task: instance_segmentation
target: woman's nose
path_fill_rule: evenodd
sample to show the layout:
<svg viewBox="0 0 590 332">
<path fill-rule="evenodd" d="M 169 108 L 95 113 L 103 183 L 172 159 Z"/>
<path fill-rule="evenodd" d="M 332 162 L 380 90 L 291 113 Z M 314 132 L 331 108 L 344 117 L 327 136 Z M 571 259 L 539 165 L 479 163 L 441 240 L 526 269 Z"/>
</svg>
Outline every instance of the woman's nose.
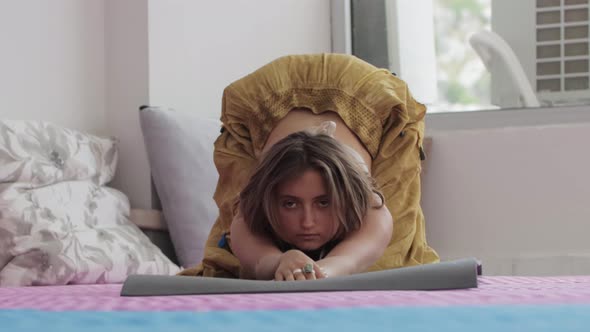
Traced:
<svg viewBox="0 0 590 332">
<path fill-rule="evenodd" d="M 315 212 L 314 212 L 312 207 L 310 206 L 306 206 L 303 212 L 303 216 L 301 224 L 303 228 L 309 228 L 315 225 Z"/>
</svg>

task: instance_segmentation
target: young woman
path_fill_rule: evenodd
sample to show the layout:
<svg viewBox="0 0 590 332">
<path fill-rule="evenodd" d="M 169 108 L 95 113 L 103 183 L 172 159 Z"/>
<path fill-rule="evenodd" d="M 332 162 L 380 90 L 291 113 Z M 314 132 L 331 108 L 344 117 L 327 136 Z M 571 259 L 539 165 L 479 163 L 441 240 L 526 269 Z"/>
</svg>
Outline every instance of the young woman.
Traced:
<svg viewBox="0 0 590 332">
<path fill-rule="evenodd" d="M 424 123 L 425 107 L 413 99 L 405 83 L 386 70 L 377 68 L 353 56 L 338 54 L 313 54 L 282 57 L 231 84 L 224 90 L 221 119 L 223 123 L 221 134 L 215 143 L 214 161 L 220 176 L 214 198 L 219 208 L 220 214 L 209 235 L 203 261 L 199 266 L 185 270 L 180 274 L 225 277 L 241 277 L 285 280 L 324 277 L 321 267 L 330 277 L 360 272 L 437 262 L 438 254 L 426 243 L 423 217 L 420 205 L 420 164 Z M 323 257 L 309 257 L 316 248 L 302 246 L 286 240 L 289 246 L 277 243 L 276 238 L 288 239 L 273 229 L 275 238 L 262 236 L 249 226 L 254 221 L 245 221 L 235 202 L 244 198 L 241 194 L 248 184 L 255 170 L 277 142 L 293 133 L 319 125 L 329 120 L 337 124 L 332 137 L 352 155 L 360 156 L 375 184 L 384 199 L 384 206 L 374 197 L 367 201 L 367 209 L 358 228 L 341 234 L 340 227 L 330 240 L 317 248 L 332 249 Z M 329 177 L 310 169 L 283 181 L 275 190 L 295 191 L 306 183 L 329 182 Z M 307 210 L 311 209 L 313 195 L 327 193 L 331 204 L 345 204 L 334 197 L 331 186 L 325 183 L 314 192 L 293 194 Z M 342 219 L 332 214 L 347 214 L 332 206 L 330 220 L 336 220 L 343 227 Z M 317 233 L 300 232 L 311 240 Z M 309 263 L 316 273 L 298 273 L 310 270 Z M 347 201 L 344 209 L 352 208 Z M 290 207 L 294 202 L 285 202 Z"/>
<path fill-rule="evenodd" d="M 276 143 L 267 151 L 239 197 L 239 210 L 231 225 L 231 249 L 241 263 L 241 277 L 254 279 L 297 280 L 324 278 L 330 275 L 345 275 L 364 271 L 381 257 L 391 238 L 393 223 L 381 193 L 376 189 L 364 161 L 354 149 L 349 148 L 332 136 L 337 123 L 328 120 L 312 130 L 301 131 L 290 134 Z M 351 134 L 345 129 L 339 136 L 346 135 Z M 311 116 L 309 120 L 318 118 Z"/>
</svg>

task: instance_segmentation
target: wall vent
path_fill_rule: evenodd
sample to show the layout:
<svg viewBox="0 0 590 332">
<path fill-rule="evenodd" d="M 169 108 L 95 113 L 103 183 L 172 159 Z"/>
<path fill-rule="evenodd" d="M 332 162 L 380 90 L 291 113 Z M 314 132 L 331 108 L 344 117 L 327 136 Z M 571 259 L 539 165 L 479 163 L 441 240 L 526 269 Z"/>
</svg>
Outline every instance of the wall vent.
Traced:
<svg viewBox="0 0 590 332">
<path fill-rule="evenodd" d="M 535 14 L 536 18 L 536 79 L 534 80 L 538 94 L 543 95 L 545 100 L 559 101 L 578 97 L 578 99 L 590 99 L 590 17 L 590 11 L 589 0 L 536 0 Z"/>
</svg>

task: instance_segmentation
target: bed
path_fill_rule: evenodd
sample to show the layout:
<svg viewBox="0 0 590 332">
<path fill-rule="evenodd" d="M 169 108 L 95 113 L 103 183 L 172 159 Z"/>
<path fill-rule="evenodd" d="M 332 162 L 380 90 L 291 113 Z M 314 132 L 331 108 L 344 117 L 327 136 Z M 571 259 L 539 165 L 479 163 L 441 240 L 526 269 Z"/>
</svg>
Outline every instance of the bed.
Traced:
<svg viewBox="0 0 590 332">
<path fill-rule="evenodd" d="M 590 324 L 590 276 L 552 277 L 503 277 L 481 276 L 478 288 L 463 290 L 433 291 L 378 291 L 205 295 L 138 297 L 120 297 L 122 284 L 49 286 L 43 287 L 16 287 L 0 288 L 0 315 L 1 329 L 5 331 L 72 331 L 76 330 L 131 331 L 146 329 L 153 331 L 174 331 L 178 330 L 207 331 L 251 330 L 256 331 L 278 330 L 283 331 L 365 331 L 378 330 L 425 331 L 430 330 L 451 331 L 588 331 Z"/>
</svg>

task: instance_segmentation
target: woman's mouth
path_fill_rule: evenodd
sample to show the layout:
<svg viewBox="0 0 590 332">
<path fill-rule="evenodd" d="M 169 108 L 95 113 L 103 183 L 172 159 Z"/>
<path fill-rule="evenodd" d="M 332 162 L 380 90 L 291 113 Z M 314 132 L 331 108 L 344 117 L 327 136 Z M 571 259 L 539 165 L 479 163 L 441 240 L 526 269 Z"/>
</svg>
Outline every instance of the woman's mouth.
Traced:
<svg viewBox="0 0 590 332">
<path fill-rule="evenodd" d="M 302 240 L 305 241 L 314 241 L 319 239 L 319 234 L 298 234 L 297 237 Z"/>
</svg>

